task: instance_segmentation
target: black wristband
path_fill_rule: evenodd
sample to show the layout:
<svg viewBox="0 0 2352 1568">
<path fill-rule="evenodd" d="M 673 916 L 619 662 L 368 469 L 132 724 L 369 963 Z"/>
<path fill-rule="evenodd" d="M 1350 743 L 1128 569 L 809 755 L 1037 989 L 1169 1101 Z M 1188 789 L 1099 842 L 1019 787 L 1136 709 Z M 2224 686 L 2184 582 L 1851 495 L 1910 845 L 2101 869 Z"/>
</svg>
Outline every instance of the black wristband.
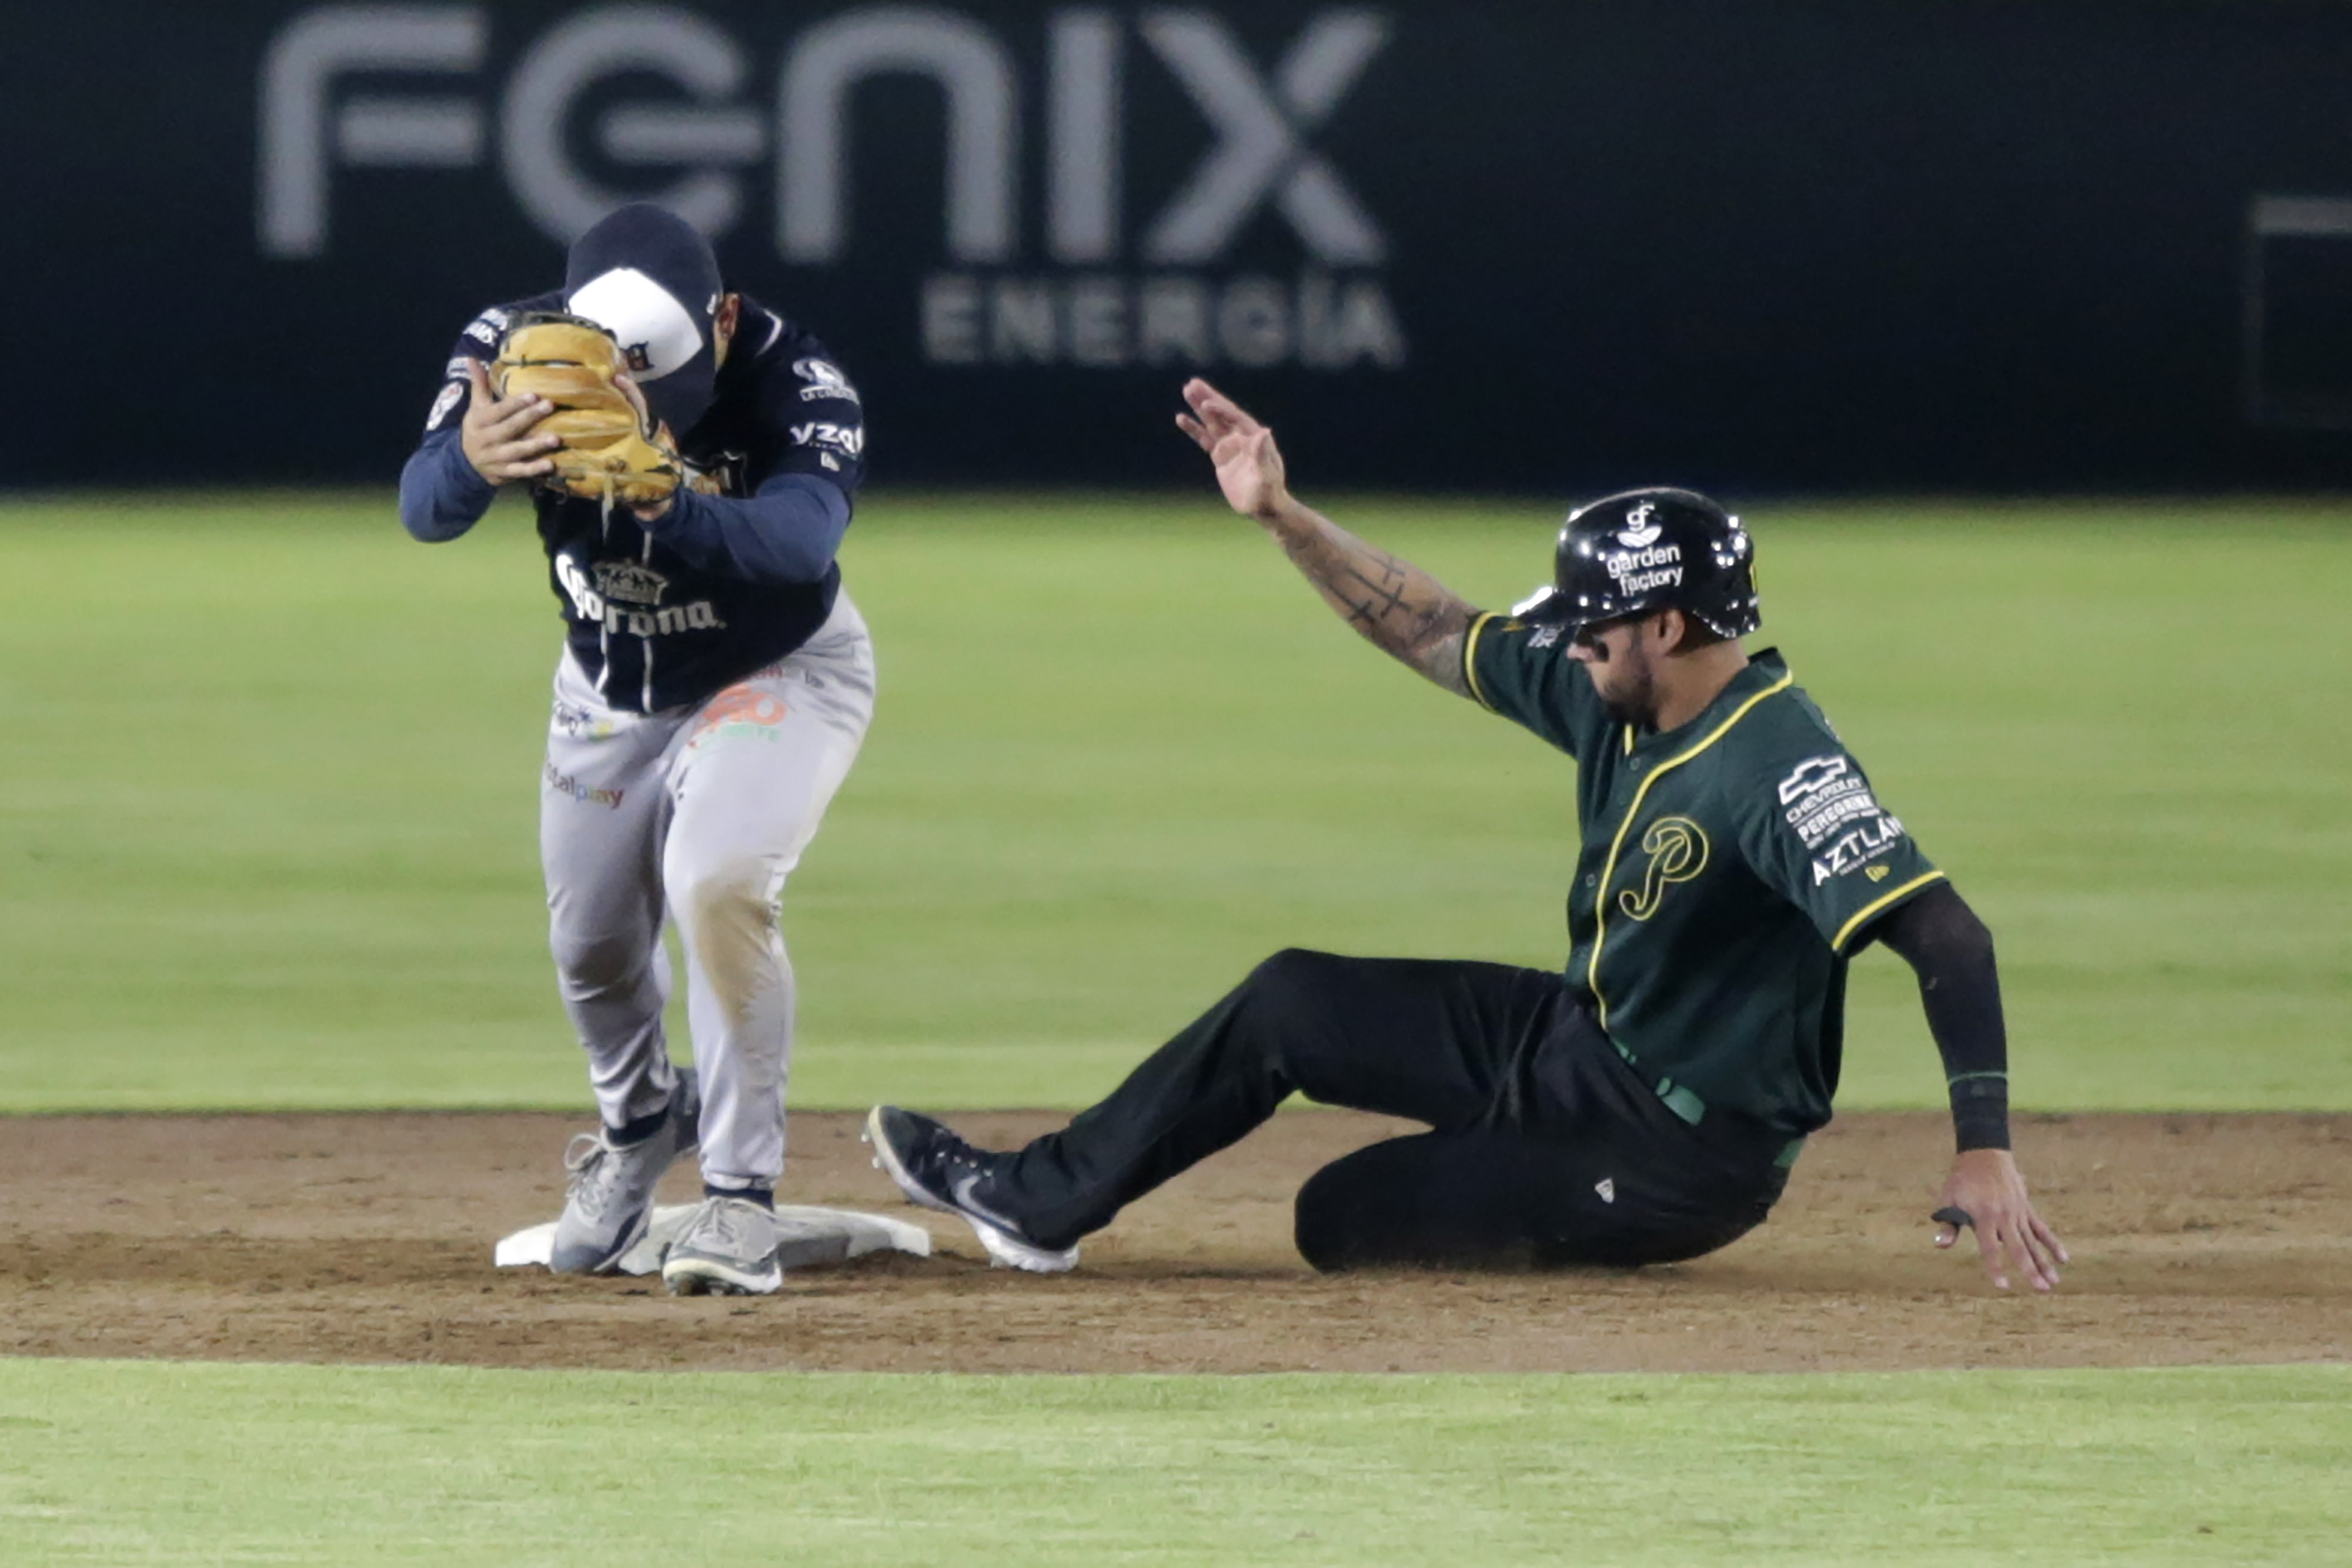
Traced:
<svg viewBox="0 0 2352 1568">
<path fill-rule="evenodd" d="M 1974 1072 L 1958 1075 L 1948 1084 L 1958 1149 L 1962 1152 L 1982 1148 L 2008 1149 L 2011 1146 L 2008 1117 L 2008 1085 L 2005 1072 Z"/>
</svg>

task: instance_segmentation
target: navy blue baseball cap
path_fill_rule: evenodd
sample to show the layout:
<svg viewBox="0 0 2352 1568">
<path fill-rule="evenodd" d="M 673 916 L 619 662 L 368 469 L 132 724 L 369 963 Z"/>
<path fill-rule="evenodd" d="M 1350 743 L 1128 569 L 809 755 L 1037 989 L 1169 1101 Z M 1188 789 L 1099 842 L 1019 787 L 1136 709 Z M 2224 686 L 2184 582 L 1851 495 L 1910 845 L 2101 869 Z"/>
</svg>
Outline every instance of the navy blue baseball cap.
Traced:
<svg viewBox="0 0 2352 1568">
<path fill-rule="evenodd" d="M 713 400 L 716 366 L 714 322 L 724 293 L 714 253 L 705 236 L 684 220 L 655 204 L 632 204 L 609 214 L 581 235 L 569 249 L 564 289 L 568 309 L 606 327 L 618 342 L 654 415 L 681 434 L 698 420 Z"/>
</svg>

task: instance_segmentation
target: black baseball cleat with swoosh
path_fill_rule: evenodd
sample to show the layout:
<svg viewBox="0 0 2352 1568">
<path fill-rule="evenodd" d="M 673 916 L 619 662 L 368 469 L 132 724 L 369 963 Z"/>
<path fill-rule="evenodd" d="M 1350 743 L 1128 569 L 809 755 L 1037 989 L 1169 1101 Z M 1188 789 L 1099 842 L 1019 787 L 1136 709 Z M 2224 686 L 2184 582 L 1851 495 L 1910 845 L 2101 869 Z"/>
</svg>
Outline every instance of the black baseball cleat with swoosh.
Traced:
<svg viewBox="0 0 2352 1568">
<path fill-rule="evenodd" d="M 1056 1273 L 1073 1270 L 1078 1259 L 1077 1246 L 1058 1249 L 1040 1246 L 1023 1234 L 1016 1220 L 992 1208 L 986 1200 L 992 1166 L 997 1156 L 977 1149 L 938 1121 L 891 1105 L 876 1106 L 867 1118 L 864 1137 L 876 1150 L 875 1165 L 890 1176 L 910 1203 L 958 1216 L 969 1223 L 995 1263 L 1032 1272 Z"/>
</svg>

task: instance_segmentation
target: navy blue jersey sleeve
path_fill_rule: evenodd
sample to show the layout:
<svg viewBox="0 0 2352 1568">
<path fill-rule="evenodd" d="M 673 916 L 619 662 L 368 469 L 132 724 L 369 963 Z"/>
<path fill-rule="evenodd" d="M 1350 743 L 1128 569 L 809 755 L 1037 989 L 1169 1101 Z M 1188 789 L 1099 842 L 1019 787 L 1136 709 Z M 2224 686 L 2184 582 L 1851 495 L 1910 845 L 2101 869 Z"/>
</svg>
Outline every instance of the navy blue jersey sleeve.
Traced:
<svg viewBox="0 0 2352 1568">
<path fill-rule="evenodd" d="M 404 526 L 412 536 L 424 542 L 443 542 L 464 535 L 487 511 L 495 495 L 495 487 L 476 470 L 465 455 L 455 425 L 430 433 L 404 465 L 400 485 L 400 511 Z"/>
<path fill-rule="evenodd" d="M 488 510 L 496 490 L 465 458 L 459 440 L 460 426 L 470 402 L 469 363 L 492 358 L 510 317 L 511 307 L 494 307 L 483 311 L 460 332 L 446 363 L 442 379 L 427 413 L 420 444 L 404 467 L 400 488 L 401 518 L 408 532 L 422 541 L 436 542 L 455 538 L 468 530 Z"/>
<path fill-rule="evenodd" d="M 831 482 L 845 497 L 854 496 L 866 476 L 866 430 L 860 394 L 821 342 L 811 335 L 784 330 L 771 346 L 761 386 L 761 410 L 773 444 L 767 471 L 758 476 L 761 488 L 777 475 L 802 474 Z"/>
<path fill-rule="evenodd" d="M 678 490 L 667 513 L 644 525 L 646 531 L 677 551 L 694 566 L 754 582 L 799 583 L 821 581 L 831 565 L 851 517 L 847 496 L 830 481 L 801 473 L 773 475 L 752 497 L 733 499 Z"/>
<path fill-rule="evenodd" d="M 865 477 L 865 427 L 859 393 L 820 341 L 755 301 L 746 300 L 742 319 L 719 382 L 724 408 L 695 431 L 689 461 L 705 461 L 731 448 L 742 457 L 740 477 L 727 497 L 680 493 L 669 511 L 645 527 L 698 567 L 761 583 L 817 582 L 826 574 L 853 515 L 853 497 Z"/>
<path fill-rule="evenodd" d="M 685 456 L 708 469 L 719 466 L 735 475 L 726 490 L 730 495 L 757 495 L 777 476 L 799 474 L 824 480 L 847 497 L 855 496 L 866 475 L 866 430 L 858 392 L 819 340 L 748 298 L 729 354 L 718 371 L 718 400 L 709 414 L 682 437 Z"/>
</svg>

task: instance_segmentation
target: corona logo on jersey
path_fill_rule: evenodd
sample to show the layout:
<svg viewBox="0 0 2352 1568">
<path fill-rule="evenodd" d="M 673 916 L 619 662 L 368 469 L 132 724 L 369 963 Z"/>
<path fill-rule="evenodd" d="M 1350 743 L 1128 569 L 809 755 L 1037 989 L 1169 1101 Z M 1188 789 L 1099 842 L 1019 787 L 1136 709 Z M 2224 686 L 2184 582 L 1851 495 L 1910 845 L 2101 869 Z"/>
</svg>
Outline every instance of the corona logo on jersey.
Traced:
<svg viewBox="0 0 2352 1568">
<path fill-rule="evenodd" d="M 569 550 L 554 557 L 554 570 L 582 622 L 602 625 L 608 632 L 644 636 L 667 635 L 688 631 L 722 629 L 726 624 L 708 600 L 667 606 L 659 602 L 667 587 L 667 579 L 634 562 L 593 562 L 593 581 Z"/>
<path fill-rule="evenodd" d="M 605 601 L 639 605 L 658 605 L 668 588 L 667 579 L 661 574 L 633 561 L 599 561 L 593 564 L 597 591 Z"/>
<path fill-rule="evenodd" d="M 764 211 L 776 256 L 797 267 L 895 266 L 893 247 L 854 223 L 853 184 L 889 193 L 888 171 L 853 162 L 852 111 L 867 85 L 882 76 L 920 78 L 944 108 L 938 263 L 913 279 L 909 308 L 925 357 L 941 365 L 1401 367 L 1407 340 L 1383 282 L 1389 237 L 1318 135 L 1334 125 L 1391 38 L 1391 21 L 1379 9 L 1335 5 L 1313 12 L 1281 43 L 1254 47 L 1210 8 L 1071 5 L 992 24 L 947 7 L 867 5 L 822 16 L 763 57 L 710 16 L 680 6 L 622 4 L 580 8 L 508 48 L 506 16 L 494 59 L 492 7 L 483 4 L 326 5 L 295 14 L 270 39 L 259 73 L 257 232 L 264 256 L 298 261 L 327 256 L 338 202 L 383 198 L 354 170 L 497 170 L 522 214 L 551 238 L 566 244 L 625 200 L 660 201 L 716 238 Z M 1180 179 L 1131 165 L 1129 146 L 1196 150 Z M 1281 235 L 1291 260 L 1244 271 L 1234 253 Z M 1045 174 L 1032 196 L 1019 172 L 1034 166 Z"/>
</svg>

